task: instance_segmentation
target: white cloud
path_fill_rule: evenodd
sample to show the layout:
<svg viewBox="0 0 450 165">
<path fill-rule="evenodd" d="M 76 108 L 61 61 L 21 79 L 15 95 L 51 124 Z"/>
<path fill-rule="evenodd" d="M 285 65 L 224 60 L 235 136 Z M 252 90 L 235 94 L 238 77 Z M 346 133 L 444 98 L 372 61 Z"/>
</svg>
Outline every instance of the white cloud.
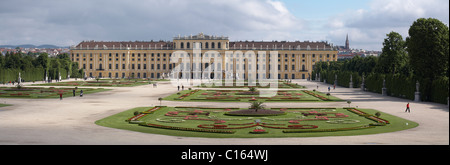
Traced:
<svg viewBox="0 0 450 165">
<path fill-rule="evenodd" d="M 399 32 L 405 39 L 408 35 L 408 30 L 412 23 L 419 18 L 430 18 L 428 17 L 436 18 L 448 25 L 449 19 L 449 0 L 375 0 L 370 3 L 370 8 L 366 10 L 361 9 L 353 11 L 349 11 L 341 14 L 335 17 L 329 18 L 329 23 L 326 25 L 330 27 L 327 38 L 333 42 L 340 45 L 344 45 L 346 33 L 349 33 L 350 47 L 355 48 L 360 48 L 372 50 L 381 50 L 382 44 L 387 33 L 394 31 Z"/>
<path fill-rule="evenodd" d="M 21 44 L 25 43 L 38 44 L 46 43 L 59 45 L 76 44 L 83 40 L 171 40 L 173 36 L 196 34 L 200 32 L 213 35 L 221 35 L 230 36 L 231 40 L 256 40 L 289 39 L 290 34 L 300 31 L 304 26 L 304 22 L 291 14 L 283 3 L 273 0 L 262 1 L 258 0 L 189 0 L 151 0 L 143 1 L 139 0 L 123 1 L 118 0 L 112 1 L 108 0 L 92 1 L 84 0 L 54 1 L 50 0 L 36 1 L 30 1 L 2 0 L 0 7 L 0 27 L 1 44 Z"/>
</svg>

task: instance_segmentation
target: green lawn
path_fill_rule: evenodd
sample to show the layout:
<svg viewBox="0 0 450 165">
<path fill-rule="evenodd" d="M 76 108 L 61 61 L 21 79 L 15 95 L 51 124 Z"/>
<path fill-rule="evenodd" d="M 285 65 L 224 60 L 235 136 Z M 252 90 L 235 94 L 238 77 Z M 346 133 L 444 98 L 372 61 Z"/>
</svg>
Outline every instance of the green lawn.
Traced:
<svg viewBox="0 0 450 165">
<path fill-rule="evenodd" d="M 144 80 L 140 80 L 134 79 L 136 80 L 118 79 L 102 79 L 98 81 L 94 80 L 88 81 L 78 81 L 62 82 L 52 83 L 36 84 L 32 85 L 35 86 L 85 86 L 104 87 L 130 87 L 142 85 L 148 85 L 150 81 Z"/>
<path fill-rule="evenodd" d="M 10 104 L 0 104 L 0 107 L 11 106 Z"/>
<path fill-rule="evenodd" d="M 272 110 L 277 111 L 281 110 L 286 112 L 286 115 L 261 117 L 235 116 L 231 116 L 225 115 L 225 112 L 234 111 L 239 109 L 223 108 L 200 108 L 178 107 L 164 107 L 141 107 L 128 110 L 105 118 L 97 121 L 96 124 L 107 127 L 129 130 L 147 133 L 168 135 L 175 136 L 200 137 L 217 138 L 247 138 L 290 137 L 308 137 L 331 136 L 344 136 L 373 134 L 398 131 L 418 127 L 417 123 L 407 120 L 382 112 L 379 118 L 390 123 L 383 126 L 368 126 L 374 123 L 380 123 L 349 111 L 349 110 L 341 108 L 292 108 L 286 109 L 272 108 Z M 366 113 L 366 116 L 372 116 L 379 111 L 368 109 L 357 109 Z M 250 133 L 258 127 L 263 128 L 268 133 L 262 134 L 256 134 Z M 219 127 L 234 128 L 232 129 L 222 129 L 212 128 L 216 126 Z M 306 131 L 299 133 L 285 133 L 290 131 Z M 134 112 L 141 112 L 138 116 L 134 116 Z M 305 129 L 286 129 L 292 127 Z M 224 133 L 220 131 L 230 131 Z M 309 131 L 318 131 L 316 132 L 307 132 Z M 260 124 L 256 125 L 257 121 Z M 138 118 L 140 114 L 142 117 Z M 295 127 L 296 125 L 301 127 Z M 317 128 L 312 127 L 317 126 Z"/>
<path fill-rule="evenodd" d="M 252 101 L 275 102 L 310 102 L 333 101 L 344 101 L 340 99 L 331 95 L 329 96 L 323 93 L 317 91 L 295 90 L 278 90 L 276 95 L 269 97 L 264 95 L 260 96 L 260 91 L 254 92 L 250 92 L 247 90 L 184 90 L 164 98 L 162 99 L 173 101 L 190 101 L 213 102 L 245 102 Z"/>
<path fill-rule="evenodd" d="M 52 87 L 48 88 L 36 87 L 23 87 L 20 89 L 8 87 L 1 87 L 0 90 L 0 98 L 54 98 L 58 98 L 61 96 L 58 94 L 62 93 L 64 98 L 65 97 L 72 97 L 74 88 L 56 88 Z M 76 96 L 79 96 L 81 90 L 83 90 L 83 95 L 86 95 L 99 92 L 108 91 L 112 89 L 94 88 L 77 88 L 76 91 Z"/>
<path fill-rule="evenodd" d="M 203 83 L 197 87 L 208 88 L 246 88 L 250 87 L 265 88 L 271 88 L 271 85 L 270 87 L 269 82 L 265 82 L 260 84 L 258 80 L 254 83 L 256 84 L 250 85 L 247 80 L 241 81 L 243 80 L 239 81 L 233 80 L 231 84 L 226 84 L 226 80 L 212 80 L 211 82 L 207 83 Z M 296 83 L 292 83 L 284 81 L 279 80 L 278 83 L 278 88 L 292 88 L 296 89 L 303 88 L 307 88 L 304 86 L 300 85 Z"/>
</svg>

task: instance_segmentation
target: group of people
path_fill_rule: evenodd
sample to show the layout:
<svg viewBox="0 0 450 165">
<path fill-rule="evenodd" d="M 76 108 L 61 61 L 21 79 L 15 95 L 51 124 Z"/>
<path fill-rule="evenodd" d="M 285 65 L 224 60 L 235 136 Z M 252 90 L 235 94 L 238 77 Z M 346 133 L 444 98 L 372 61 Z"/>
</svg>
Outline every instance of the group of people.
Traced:
<svg viewBox="0 0 450 165">
<path fill-rule="evenodd" d="M 184 90 L 184 85 L 181 86 L 182 90 Z M 178 92 L 180 90 L 180 86 L 178 86 Z"/>
</svg>

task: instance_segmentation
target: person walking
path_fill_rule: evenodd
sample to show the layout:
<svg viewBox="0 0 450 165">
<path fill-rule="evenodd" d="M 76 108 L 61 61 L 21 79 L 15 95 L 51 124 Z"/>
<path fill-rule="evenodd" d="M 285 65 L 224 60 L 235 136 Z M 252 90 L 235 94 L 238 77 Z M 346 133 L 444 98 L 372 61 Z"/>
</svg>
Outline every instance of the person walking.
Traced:
<svg viewBox="0 0 450 165">
<path fill-rule="evenodd" d="M 329 85 L 328 90 L 329 93 L 331 88 L 331 87 Z"/>
<path fill-rule="evenodd" d="M 75 88 L 73 91 L 73 97 L 75 97 L 76 93 Z"/>
<path fill-rule="evenodd" d="M 83 97 L 83 90 L 81 90 L 80 93 L 80 97 Z"/>
<path fill-rule="evenodd" d="M 406 108 L 405 112 L 411 113 L 410 112 L 410 106 L 409 101 L 406 106 Z"/>
<path fill-rule="evenodd" d="M 60 100 L 62 100 L 62 93 L 59 93 L 60 97 Z"/>
<path fill-rule="evenodd" d="M 180 86 L 178 86 L 178 92 L 180 90 Z"/>
</svg>

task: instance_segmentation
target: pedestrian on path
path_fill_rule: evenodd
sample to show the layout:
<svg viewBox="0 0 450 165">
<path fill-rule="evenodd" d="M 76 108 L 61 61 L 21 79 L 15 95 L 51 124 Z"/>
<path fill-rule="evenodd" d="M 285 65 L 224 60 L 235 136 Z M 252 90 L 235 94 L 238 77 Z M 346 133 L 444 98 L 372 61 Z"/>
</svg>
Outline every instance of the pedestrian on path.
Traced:
<svg viewBox="0 0 450 165">
<path fill-rule="evenodd" d="M 80 97 L 83 97 L 83 90 L 81 90 L 80 93 Z"/>
<path fill-rule="evenodd" d="M 410 112 L 410 108 L 409 101 L 406 106 L 406 108 L 405 112 L 411 113 Z"/>
<path fill-rule="evenodd" d="M 60 97 L 60 100 L 62 100 L 62 93 L 59 93 Z"/>
</svg>

